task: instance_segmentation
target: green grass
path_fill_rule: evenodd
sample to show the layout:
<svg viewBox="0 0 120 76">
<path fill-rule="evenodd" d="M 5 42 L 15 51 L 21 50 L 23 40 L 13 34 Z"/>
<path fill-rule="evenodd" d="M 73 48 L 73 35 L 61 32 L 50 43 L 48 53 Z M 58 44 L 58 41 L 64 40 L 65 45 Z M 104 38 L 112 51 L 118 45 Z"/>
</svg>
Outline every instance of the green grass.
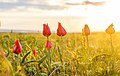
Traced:
<svg viewBox="0 0 120 76">
<path fill-rule="evenodd" d="M 111 43 L 110 36 L 104 32 L 93 32 L 88 38 L 89 43 L 89 47 L 86 46 L 86 40 L 84 36 L 80 33 L 72 33 L 68 34 L 62 38 L 57 36 L 56 34 L 52 34 L 50 37 L 50 39 L 53 45 L 52 49 L 48 50 L 49 49 L 45 49 L 46 37 L 45 37 L 40 33 L 0 33 L 0 49 L 4 51 L 7 57 L 7 58 L 11 63 L 13 67 L 14 76 L 25 76 L 23 75 L 30 76 L 49 76 L 47 75 L 56 76 L 120 76 L 120 32 L 118 32 L 112 35 L 112 40 L 113 50 L 111 47 Z M 14 47 L 14 41 L 17 39 L 19 39 L 23 48 L 22 53 L 18 55 L 14 54 L 12 51 L 13 45 Z M 38 55 L 36 57 L 31 53 L 27 55 L 26 54 L 30 51 L 32 51 L 33 50 L 31 49 L 36 49 L 38 53 L 37 52 Z M 24 61 L 21 66 L 20 63 L 23 58 L 24 57 L 25 57 L 25 61 Z M 19 70 L 17 67 L 20 66 L 22 69 Z M 49 50 L 50 52 L 50 56 L 48 56 Z M 49 59 L 51 59 L 51 63 L 50 65 Z"/>
</svg>

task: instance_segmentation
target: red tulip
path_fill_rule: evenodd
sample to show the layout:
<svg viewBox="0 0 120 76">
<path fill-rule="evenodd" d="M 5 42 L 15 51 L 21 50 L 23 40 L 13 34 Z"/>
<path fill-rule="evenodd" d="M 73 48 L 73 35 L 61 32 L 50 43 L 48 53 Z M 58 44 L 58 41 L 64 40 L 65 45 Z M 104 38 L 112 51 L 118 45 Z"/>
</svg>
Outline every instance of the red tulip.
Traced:
<svg viewBox="0 0 120 76">
<path fill-rule="evenodd" d="M 113 27 L 114 25 L 112 24 L 114 23 L 110 24 L 108 28 L 104 31 L 106 31 L 106 33 L 111 34 L 115 33 L 115 29 Z"/>
<path fill-rule="evenodd" d="M 32 51 L 35 57 L 37 55 L 37 51 L 36 50 L 32 50 Z"/>
<path fill-rule="evenodd" d="M 63 28 L 60 22 L 58 22 L 58 26 L 57 33 L 58 36 L 63 36 L 67 34 L 66 30 Z"/>
<path fill-rule="evenodd" d="M 43 24 L 43 35 L 47 37 L 51 35 L 51 32 L 49 27 L 48 24 Z"/>
<path fill-rule="evenodd" d="M 50 49 L 51 47 L 52 49 L 52 45 L 51 41 L 47 40 L 46 44 L 46 48 Z"/>
<path fill-rule="evenodd" d="M 83 31 L 86 36 L 90 35 L 90 30 L 87 24 L 85 24 Z"/>
<path fill-rule="evenodd" d="M 19 41 L 20 40 L 16 40 L 14 44 L 13 51 L 15 54 L 18 54 L 22 52 L 22 47 Z"/>
</svg>

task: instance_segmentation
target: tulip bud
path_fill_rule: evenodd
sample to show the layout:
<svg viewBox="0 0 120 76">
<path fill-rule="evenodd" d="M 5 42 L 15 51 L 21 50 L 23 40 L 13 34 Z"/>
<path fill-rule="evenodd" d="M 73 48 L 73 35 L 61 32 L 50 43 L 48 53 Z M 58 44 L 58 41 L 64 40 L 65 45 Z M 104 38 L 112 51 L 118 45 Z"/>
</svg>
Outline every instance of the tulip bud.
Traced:
<svg viewBox="0 0 120 76">
<path fill-rule="evenodd" d="M 113 23 L 111 24 L 110 25 L 105 31 L 107 32 L 105 33 L 112 34 L 116 31 L 115 30 L 113 27 Z"/>
<path fill-rule="evenodd" d="M 83 31 L 85 35 L 86 36 L 90 35 L 90 30 L 87 24 L 85 24 Z"/>
<path fill-rule="evenodd" d="M 58 26 L 57 33 L 58 36 L 63 36 L 67 34 L 66 30 L 63 28 L 60 22 L 58 22 Z"/>
<path fill-rule="evenodd" d="M 37 51 L 36 50 L 32 50 L 32 51 L 35 57 L 37 55 Z"/>
<path fill-rule="evenodd" d="M 47 40 L 46 44 L 46 48 L 52 48 L 52 45 L 51 41 Z"/>
<path fill-rule="evenodd" d="M 22 47 L 19 41 L 20 40 L 16 40 L 14 44 L 13 51 L 15 54 L 18 54 L 22 52 Z"/>
<path fill-rule="evenodd" d="M 49 27 L 48 24 L 43 24 L 43 35 L 47 37 L 51 35 L 51 32 Z"/>
</svg>

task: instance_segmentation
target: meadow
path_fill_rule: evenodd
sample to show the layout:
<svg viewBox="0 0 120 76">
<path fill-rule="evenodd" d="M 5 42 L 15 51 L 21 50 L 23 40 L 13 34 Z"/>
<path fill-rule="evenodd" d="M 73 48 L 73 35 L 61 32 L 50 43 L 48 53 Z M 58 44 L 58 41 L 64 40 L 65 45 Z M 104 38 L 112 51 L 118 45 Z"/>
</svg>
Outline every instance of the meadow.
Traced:
<svg viewBox="0 0 120 76">
<path fill-rule="evenodd" d="M 86 38 L 80 33 L 70 33 L 63 37 L 58 37 L 55 33 L 50 36 L 50 39 L 52 44 L 52 48 L 50 49 L 46 49 L 45 47 L 46 37 L 44 37 L 42 33 L 0 33 L 0 47 L 1 51 L 3 51 L 5 59 L 11 63 L 12 67 L 7 66 L 11 69 L 7 70 L 1 68 L 5 66 L 9 64 L 7 62 L 3 64 L 2 65 L 4 59 L 0 56 L 1 61 L 0 70 L 0 74 L 7 74 L 3 76 L 8 76 L 7 71 L 12 71 L 12 74 L 9 76 L 49 76 L 47 75 L 52 76 L 120 76 L 120 32 L 115 32 L 117 33 L 112 34 L 112 46 L 114 47 L 111 47 L 111 41 L 110 37 L 107 33 L 103 32 L 92 32 L 88 37 L 89 47 L 86 43 Z M 20 54 L 16 54 L 12 52 L 13 46 L 14 48 L 14 43 L 16 39 L 19 39 L 23 48 L 21 53 Z M 33 54 L 32 50 L 37 50 L 36 55 Z"/>
</svg>

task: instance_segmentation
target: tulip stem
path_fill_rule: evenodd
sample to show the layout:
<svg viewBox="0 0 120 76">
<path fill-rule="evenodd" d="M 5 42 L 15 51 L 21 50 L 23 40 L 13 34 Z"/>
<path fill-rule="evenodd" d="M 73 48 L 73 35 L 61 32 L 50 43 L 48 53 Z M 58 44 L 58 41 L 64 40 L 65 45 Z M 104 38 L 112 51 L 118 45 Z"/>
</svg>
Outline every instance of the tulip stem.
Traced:
<svg viewBox="0 0 120 76">
<path fill-rule="evenodd" d="M 61 50 L 60 46 L 58 46 L 58 51 L 60 58 L 61 63 L 63 64 L 63 58 L 62 60 L 63 56 L 63 51 L 59 51 Z M 60 36 L 60 45 L 62 45 L 61 42 L 62 44 L 62 36 Z M 61 46 L 61 47 L 62 47 L 63 46 Z"/>
<path fill-rule="evenodd" d="M 111 50 L 112 60 L 111 58 L 112 62 L 111 65 L 112 63 L 112 68 L 111 68 L 114 72 L 115 70 L 115 64 L 116 58 L 115 57 L 115 53 L 112 40 L 112 35 L 110 33 L 110 38 L 111 46 Z"/>
<path fill-rule="evenodd" d="M 51 54 L 50 56 L 51 53 L 49 48 L 48 53 L 48 63 L 49 61 L 48 65 L 49 69 L 49 74 L 51 74 L 51 70 L 52 72 L 51 67 Z"/>
<path fill-rule="evenodd" d="M 60 48 L 58 46 L 58 51 L 60 58 L 61 64 L 63 64 L 62 57 L 62 55 L 60 51 Z"/>
<path fill-rule="evenodd" d="M 60 60 L 63 66 L 63 70 L 64 70 L 64 76 L 65 76 L 66 72 L 65 70 L 67 69 L 65 68 L 65 58 L 64 58 L 64 53 L 63 50 L 62 51 L 60 51 L 62 49 L 58 48 L 59 54 L 60 55 Z M 60 40 L 61 42 L 60 42 L 61 44 L 60 45 L 61 45 L 61 47 L 63 49 L 62 43 L 63 44 L 63 36 L 61 36 L 61 40 Z M 62 52 L 62 53 L 61 53 Z"/>
<path fill-rule="evenodd" d="M 87 50 L 89 47 L 89 43 L 88 36 L 86 36 L 86 39 L 87 43 L 86 41 L 87 45 Z"/>
<path fill-rule="evenodd" d="M 49 40 L 49 37 L 47 35 L 47 40 Z"/>
<path fill-rule="evenodd" d="M 15 57 L 15 62 L 16 66 L 20 65 L 19 64 L 19 55 L 18 53 Z M 17 71 L 17 67 L 16 68 Z"/>
<path fill-rule="evenodd" d="M 113 53 L 114 51 L 112 40 L 112 35 L 110 33 L 110 37 L 111 49 Z"/>
</svg>

